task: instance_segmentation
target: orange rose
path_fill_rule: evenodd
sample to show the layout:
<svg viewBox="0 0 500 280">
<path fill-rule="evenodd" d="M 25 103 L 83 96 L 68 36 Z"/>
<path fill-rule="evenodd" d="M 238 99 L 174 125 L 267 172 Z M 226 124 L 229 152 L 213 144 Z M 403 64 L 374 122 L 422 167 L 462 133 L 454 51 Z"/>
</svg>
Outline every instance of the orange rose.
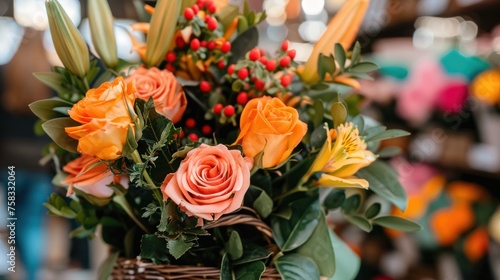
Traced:
<svg viewBox="0 0 500 280">
<path fill-rule="evenodd" d="M 208 220 L 217 220 L 223 215 L 234 211 L 241 207 L 244 196 L 250 185 L 250 170 L 254 164 L 251 158 L 244 158 L 238 150 L 230 150 L 225 146 L 221 144 L 214 146 L 203 144 L 197 148 L 190 151 L 180 165 L 176 172 L 167 175 L 161 187 L 165 199 L 170 198 L 185 212 L 190 216 L 193 215 Z"/>
<path fill-rule="evenodd" d="M 129 110 L 133 110 L 136 91 L 135 84 L 131 82 L 127 84 L 122 77 L 118 77 L 112 82 L 105 82 L 96 89 L 92 89 L 87 92 L 85 97 L 73 106 L 69 113 L 70 117 L 83 125 L 74 127 L 68 127 L 64 130 L 71 137 L 78 140 L 78 151 L 83 154 L 95 156 L 105 160 L 111 160 L 120 157 L 126 140 L 127 131 L 130 127 L 134 127 L 133 120 L 130 114 Z"/>
<path fill-rule="evenodd" d="M 277 98 L 266 97 L 251 99 L 245 107 L 242 112 L 240 120 L 240 133 L 235 144 L 241 144 L 245 155 L 252 158 L 263 151 L 262 166 L 259 167 L 268 168 L 275 167 L 287 159 L 291 154 L 293 150 L 301 141 L 307 130 L 307 125 L 303 122 L 299 120 L 299 115 L 296 109 L 287 106 Z"/>
<path fill-rule="evenodd" d="M 86 155 L 82 155 L 82 156 L 68 163 L 63 169 L 69 175 L 60 183 L 69 185 L 67 195 L 71 195 L 73 192 L 73 187 L 81 191 L 98 198 L 107 198 L 113 195 L 113 190 L 108 185 L 112 183 L 117 184 L 121 184 L 124 188 L 128 188 L 128 177 L 124 175 L 116 175 L 111 171 L 105 162 L 101 162 L 98 158 Z"/>
<path fill-rule="evenodd" d="M 184 91 L 172 73 L 165 70 L 161 71 L 155 67 L 148 69 L 140 67 L 127 78 L 127 82 L 135 79 L 137 90 L 137 97 L 144 100 L 148 100 L 152 96 L 155 106 L 156 112 L 171 120 L 173 123 L 177 123 L 182 117 L 187 105 L 187 100 Z"/>
</svg>

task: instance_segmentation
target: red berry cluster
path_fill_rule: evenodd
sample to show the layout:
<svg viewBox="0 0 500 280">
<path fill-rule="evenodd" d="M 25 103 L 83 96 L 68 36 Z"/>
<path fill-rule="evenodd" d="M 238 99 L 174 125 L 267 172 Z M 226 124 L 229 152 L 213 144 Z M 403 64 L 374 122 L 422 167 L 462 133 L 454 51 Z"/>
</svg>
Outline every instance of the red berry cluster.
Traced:
<svg viewBox="0 0 500 280">
<path fill-rule="evenodd" d="M 183 126 L 187 133 L 187 139 L 193 142 L 197 142 L 201 136 L 207 137 L 211 137 L 211 135 L 213 131 L 212 125 L 208 124 L 203 124 L 200 126 L 194 118 L 187 118 L 184 122 L 184 126 Z M 184 138 L 185 134 L 183 129 L 180 133 L 180 139 Z"/>
<path fill-rule="evenodd" d="M 261 49 L 255 48 L 249 51 L 246 55 L 246 59 L 241 61 L 234 65 L 230 65 L 227 72 L 229 81 L 232 82 L 234 91 L 247 90 L 250 96 L 253 97 L 263 95 L 265 91 L 268 94 L 273 94 L 279 92 L 287 92 L 293 78 L 293 70 L 297 63 L 293 62 L 297 51 L 288 49 L 288 41 L 284 41 L 278 53 L 277 57 L 272 58 L 266 55 L 265 51 Z"/>
<path fill-rule="evenodd" d="M 223 36 L 222 24 L 219 23 L 216 13 L 217 8 L 212 0 L 198 0 L 197 3 L 184 9 L 183 14 L 178 23 L 180 30 L 187 30 L 187 34 L 191 33 L 189 38 L 187 39 L 180 35 L 175 37 L 175 48 L 167 53 L 165 59 L 167 63 L 166 68 L 170 71 L 174 72 L 179 66 L 179 58 L 186 54 L 191 55 L 191 59 L 195 62 L 199 60 L 206 61 L 212 58 L 213 63 L 222 69 L 226 66 L 227 57 L 231 49 L 231 43 L 221 39 Z"/>
</svg>

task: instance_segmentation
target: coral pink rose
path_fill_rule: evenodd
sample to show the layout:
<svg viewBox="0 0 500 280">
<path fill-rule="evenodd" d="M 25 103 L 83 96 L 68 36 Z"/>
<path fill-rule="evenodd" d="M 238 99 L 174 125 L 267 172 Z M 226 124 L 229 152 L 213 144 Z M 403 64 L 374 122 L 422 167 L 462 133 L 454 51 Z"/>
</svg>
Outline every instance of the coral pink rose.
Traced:
<svg viewBox="0 0 500 280">
<path fill-rule="evenodd" d="M 128 188 L 129 181 L 127 176 L 113 173 L 105 162 L 101 162 L 98 158 L 87 155 L 82 155 L 82 156 L 70 162 L 62 168 L 69 175 L 60 182 L 69 186 L 67 195 L 71 195 L 73 192 L 73 188 L 75 188 L 90 195 L 100 198 L 107 198 L 113 195 L 114 190 L 107 186 L 112 183 L 117 184 L 121 184 L 124 188 Z"/>
<path fill-rule="evenodd" d="M 170 72 L 166 70 L 160 70 L 154 67 L 147 69 L 143 67 L 140 67 L 127 78 L 127 81 L 135 80 L 137 91 L 137 97 L 144 100 L 148 100 L 152 96 L 155 106 L 156 112 L 171 120 L 173 123 L 177 123 L 182 117 L 187 105 L 187 100 L 184 92 L 181 86 L 177 81 L 174 75 Z"/>
<path fill-rule="evenodd" d="M 253 159 L 241 155 L 240 151 L 236 150 L 230 150 L 225 146 L 221 144 L 214 146 L 203 144 L 197 148 L 190 151 L 182 162 L 176 172 L 167 175 L 161 187 L 165 199 L 170 198 L 185 212 L 190 216 L 196 216 L 208 220 L 217 220 L 224 214 L 230 213 L 241 207 L 244 196 L 250 185 L 250 171 L 253 165 Z"/>
</svg>

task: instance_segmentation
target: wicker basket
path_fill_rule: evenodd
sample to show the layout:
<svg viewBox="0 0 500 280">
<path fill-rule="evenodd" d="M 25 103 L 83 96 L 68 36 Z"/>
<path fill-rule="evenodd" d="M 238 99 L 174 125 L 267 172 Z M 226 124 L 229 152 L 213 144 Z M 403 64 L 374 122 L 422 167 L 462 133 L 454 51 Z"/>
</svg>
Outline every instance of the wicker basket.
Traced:
<svg viewBox="0 0 500 280">
<path fill-rule="evenodd" d="M 212 267 L 172 265 L 156 265 L 148 261 L 136 259 L 124 258 L 119 258 L 113 269 L 111 280 L 153 280 L 176 279 L 204 280 L 211 279 L 220 279 L 220 269 Z M 204 226 L 205 229 L 209 229 L 224 226 L 239 224 L 244 224 L 254 227 L 261 232 L 263 236 L 268 242 L 270 251 L 274 251 L 276 246 L 272 244 L 272 232 L 270 227 L 258 218 L 258 214 L 251 208 L 243 207 L 239 210 L 250 214 L 246 214 L 238 213 L 227 215 L 221 218 L 216 222 Z M 275 268 L 266 268 L 261 278 L 265 280 L 272 280 L 281 279 L 281 276 Z"/>
<path fill-rule="evenodd" d="M 111 279 L 116 280 L 153 280 L 176 279 L 204 280 L 211 279 L 220 279 L 220 271 L 218 268 L 206 267 L 183 266 L 165 265 L 156 265 L 150 262 L 134 259 L 120 258 L 117 262 L 113 270 Z M 281 278 L 277 270 L 273 268 L 267 268 L 262 276 L 262 279 L 271 280 L 281 279 Z"/>
</svg>

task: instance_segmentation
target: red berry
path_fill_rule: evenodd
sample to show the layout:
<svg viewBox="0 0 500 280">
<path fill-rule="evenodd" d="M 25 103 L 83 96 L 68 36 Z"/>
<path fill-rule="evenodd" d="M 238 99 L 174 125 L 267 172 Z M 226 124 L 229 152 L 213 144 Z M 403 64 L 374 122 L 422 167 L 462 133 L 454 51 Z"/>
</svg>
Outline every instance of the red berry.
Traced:
<svg viewBox="0 0 500 280">
<path fill-rule="evenodd" d="M 237 71 L 239 72 L 237 74 L 239 79 L 243 80 L 247 78 L 249 73 L 247 68 L 243 68 Z"/>
<path fill-rule="evenodd" d="M 284 57 L 280 59 L 280 66 L 284 68 L 289 66 L 290 64 L 291 59 L 290 58 L 289 56 L 284 56 Z"/>
<path fill-rule="evenodd" d="M 175 67 L 171 64 L 167 64 L 166 67 L 167 70 L 171 72 L 175 72 Z"/>
<path fill-rule="evenodd" d="M 176 54 L 173 52 L 168 52 L 166 56 L 166 57 L 167 62 L 170 62 L 171 63 L 176 61 Z"/>
<path fill-rule="evenodd" d="M 223 112 L 226 117 L 230 117 L 234 115 L 235 113 L 235 109 L 232 105 L 228 105 L 224 108 L 224 112 Z"/>
<path fill-rule="evenodd" d="M 281 85 L 284 87 L 286 87 L 290 85 L 291 84 L 292 76 L 290 75 L 285 75 L 281 77 Z"/>
<path fill-rule="evenodd" d="M 259 62 L 264 65 L 266 65 L 268 60 L 267 59 L 265 56 L 261 56 L 259 59 Z"/>
<path fill-rule="evenodd" d="M 203 39 L 200 43 L 201 48 L 202 47 L 206 47 L 207 46 L 207 42 L 204 40 Z"/>
<path fill-rule="evenodd" d="M 215 41 L 209 41 L 207 44 L 207 48 L 210 50 L 214 50 L 215 49 L 217 45 Z"/>
<path fill-rule="evenodd" d="M 287 51 L 288 49 L 288 44 L 289 44 L 288 40 L 287 40 L 283 41 L 283 42 L 281 46 L 281 50 L 283 51 Z"/>
<path fill-rule="evenodd" d="M 259 49 L 260 55 L 261 57 L 265 56 L 265 50 L 263 49 Z"/>
<path fill-rule="evenodd" d="M 206 135 L 207 135 L 211 134 L 212 130 L 212 127 L 209 125 L 203 125 L 202 129 L 202 133 Z"/>
<path fill-rule="evenodd" d="M 225 66 L 225 62 L 223 60 L 219 60 L 217 65 L 219 69 L 223 69 Z"/>
<path fill-rule="evenodd" d="M 267 61 L 266 65 L 266 69 L 269 71 L 274 71 L 276 68 L 276 61 L 274 60 L 270 60 L 268 61 Z"/>
<path fill-rule="evenodd" d="M 209 15 L 206 15 L 204 19 L 205 23 L 207 23 L 213 18 Z"/>
<path fill-rule="evenodd" d="M 210 18 L 207 23 L 207 28 L 212 31 L 216 30 L 218 26 L 218 23 L 216 19 L 214 18 Z"/>
<path fill-rule="evenodd" d="M 191 41 L 190 46 L 190 48 L 195 51 L 197 51 L 200 47 L 200 41 L 196 38 L 195 38 Z"/>
<path fill-rule="evenodd" d="M 197 14 L 199 10 L 199 6 L 196 4 L 195 4 L 191 7 L 194 13 Z"/>
<path fill-rule="evenodd" d="M 184 11 L 184 15 L 185 19 L 189 21 L 193 19 L 195 14 L 192 8 L 187 7 Z"/>
<path fill-rule="evenodd" d="M 217 104 L 213 107 L 214 114 L 218 115 L 222 112 L 223 106 L 223 105 L 219 103 Z"/>
<path fill-rule="evenodd" d="M 214 14 L 216 11 L 216 6 L 212 3 L 210 3 L 207 9 L 209 13 L 210 13 Z"/>
<path fill-rule="evenodd" d="M 260 57 L 260 51 L 257 49 L 256 48 L 252 49 L 249 53 L 249 58 L 250 60 L 255 61 L 259 59 Z"/>
<path fill-rule="evenodd" d="M 292 60 L 294 59 L 296 55 L 296 50 L 294 49 L 292 49 L 287 52 L 288 58 L 289 56 Z"/>
<path fill-rule="evenodd" d="M 246 104 L 248 100 L 248 96 L 246 92 L 240 92 L 237 97 L 236 99 L 237 103 L 241 105 L 245 105 Z"/>
<path fill-rule="evenodd" d="M 211 86 L 209 82 L 205 81 L 201 81 L 199 86 L 201 91 L 205 93 L 210 92 L 211 88 Z"/>
<path fill-rule="evenodd" d="M 261 80 L 256 80 L 254 86 L 255 84 L 255 88 L 260 91 L 264 89 L 265 85 L 265 83 Z"/>
<path fill-rule="evenodd" d="M 227 70 L 229 75 L 232 75 L 233 74 L 235 69 L 235 65 L 234 64 L 230 64 L 232 65 L 229 65 L 228 70 Z"/>
<path fill-rule="evenodd" d="M 179 37 L 176 37 L 175 41 L 176 45 L 176 47 L 181 48 L 183 48 L 186 44 L 181 36 L 177 36 Z"/>
<path fill-rule="evenodd" d="M 196 125 L 196 121 L 192 118 L 188 118 L 185 122 L 185 126 L 188 128 L 194 128 Z"/>
<path fill-rule="evenodd" d="M 224 53 L 228 53 L 231 49 L 231 43 L 229 42 L 224 42 L 222 46 L 221 47 L 221 51 Z"/>
<path fill-rule="evenodd" d="M 194 134 L 196 133 L 192 133 L 188 135 L 188 137 L 191 141 L 195 142 L 198 141 L 199 138 L 198 135 Z"/>
</svg>

